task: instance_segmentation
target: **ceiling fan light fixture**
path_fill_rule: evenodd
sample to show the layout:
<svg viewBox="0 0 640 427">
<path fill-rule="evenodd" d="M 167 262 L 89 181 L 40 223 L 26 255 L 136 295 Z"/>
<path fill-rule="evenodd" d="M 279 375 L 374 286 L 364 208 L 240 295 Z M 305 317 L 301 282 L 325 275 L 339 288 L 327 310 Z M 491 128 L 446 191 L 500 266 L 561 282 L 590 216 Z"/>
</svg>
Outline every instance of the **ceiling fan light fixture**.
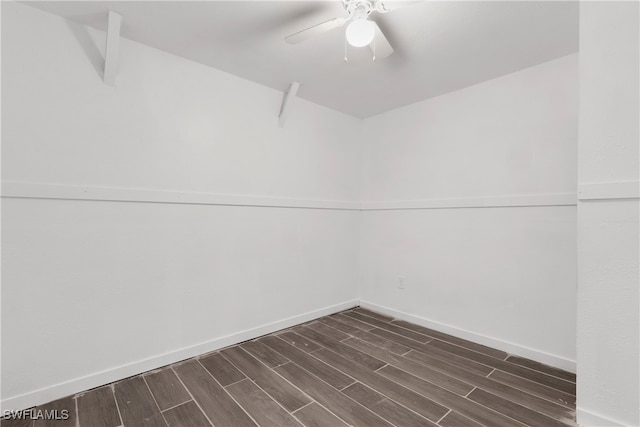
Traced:
<svg viewBox="0 0 640 427">
<path fill-rule="evenodd" d="M 361 47 L 369 45 L 373 40 L 375 36 L 375 24 L 371 21 L 365 18 L 359 18 L 354 20 L 347 26 L 345 36 L 346 34 L 346 39 L 349 44 L 354 47 Z"/>
</svg>

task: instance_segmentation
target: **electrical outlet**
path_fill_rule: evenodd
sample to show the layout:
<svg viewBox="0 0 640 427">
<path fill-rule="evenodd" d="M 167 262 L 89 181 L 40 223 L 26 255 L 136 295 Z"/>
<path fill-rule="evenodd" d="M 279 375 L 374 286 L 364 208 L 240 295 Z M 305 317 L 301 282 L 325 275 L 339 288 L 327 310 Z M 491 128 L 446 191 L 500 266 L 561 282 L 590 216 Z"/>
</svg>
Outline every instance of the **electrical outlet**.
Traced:
<svg viewBox="0 0 640 427">
<path fill-rule="evenodd" d="M 405 278 L 402 276 L 398 276 L 397 288 L 401 290 L 404 290 L 405 288 Z"/>
</svg>

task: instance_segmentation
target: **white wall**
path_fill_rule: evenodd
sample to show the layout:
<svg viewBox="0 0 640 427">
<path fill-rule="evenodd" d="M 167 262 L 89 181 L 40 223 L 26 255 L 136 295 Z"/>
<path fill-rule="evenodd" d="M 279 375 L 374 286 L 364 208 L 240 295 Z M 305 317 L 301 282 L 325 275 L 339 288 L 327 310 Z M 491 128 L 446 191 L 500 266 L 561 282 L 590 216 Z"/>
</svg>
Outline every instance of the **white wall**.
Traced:
<svg viewBox="0 0 640 427">
<path fill-rule="evenodd" d="M 363 211 L 360 292 L 363 303 L 430 326 L 570 370 L 575 370 L 576 256 L 576 166 L 578 87 L 578 54 L 574 54 L 366 120 L 362 178 L 364 203 L 384 210 Z M 405 290 L 397 289 L 399 276 L 404 277 Z"/>
<path fill-rule="evenodd" d="M 355 304 L 357 296 L 357 211 L 335 209 L 348 206 L 358 193 L 357 173 L 359 120 L 298 100 L 284 129 L 276 127 L 282 93 L 124 39 L 121 43 L 119 71 L 115 88 L 102 84 L 100 69 L 104 35 L 24 5 L 2 2 L 2 177 L 3 181 L 2 244 L 2 409 L 19 409 L 99 385 Z M 310 206 L 327 209 L 299 209 L 286 206 Z"/>
<path fill-rule="evenodd" d="M 583 2 L 580 8 L 580 97 L 578 234 L 578 337 L 577 408 L 578 423 L 583 426 L 623 425 L 640 426 L 639 360 L 640 283 L 639 220 L 639 174 L 640 108 L 639 96 L 640 54 L 639 31 L 640 9 L 637 2 Z"/>
<path fill-rule="evenodd" d="M 276 128 L 282 93 L 123 39 L 116 88 L 103 85 L 100 72 L 104 35 L 23 5 L 2 2 L 3 177 L 2 238 L 2 409 L 22 408 L 76 392 L 355 304 L 359 294 L 368 305 L 465 337 L 572 370 L 575 361 L 577 54 L 362 121 L 298 100 L 284 129 Z M 406 289 L 397 290 L 397 276 L 404 276 Z"/>
</svg>

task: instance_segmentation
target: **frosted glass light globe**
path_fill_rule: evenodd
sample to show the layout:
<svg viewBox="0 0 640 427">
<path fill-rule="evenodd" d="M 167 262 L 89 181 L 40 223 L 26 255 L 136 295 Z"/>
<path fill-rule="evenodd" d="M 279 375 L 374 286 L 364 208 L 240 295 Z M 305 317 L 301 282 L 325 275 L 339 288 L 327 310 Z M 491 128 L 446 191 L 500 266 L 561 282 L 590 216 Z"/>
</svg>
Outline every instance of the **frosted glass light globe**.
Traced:
<svg viewBox="0 0 640 427">
<path fill-rule="evenodd" d="M 347 26 L 346 35 L 347 42 L 354 47 L 362 47 L 368 45 L 373 41 L 375 34 L 375 25 L 373 22 L 366 19 L 361 18 L 353 21 Z"/>
</svg>

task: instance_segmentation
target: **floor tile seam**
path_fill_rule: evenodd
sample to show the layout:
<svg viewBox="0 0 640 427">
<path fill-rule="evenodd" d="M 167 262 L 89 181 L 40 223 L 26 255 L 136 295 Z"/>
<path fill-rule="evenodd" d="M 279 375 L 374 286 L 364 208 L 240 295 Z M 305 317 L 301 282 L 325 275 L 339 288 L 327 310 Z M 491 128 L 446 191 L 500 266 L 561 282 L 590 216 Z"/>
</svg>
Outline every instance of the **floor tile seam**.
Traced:
<svg viewBox="0 0 640 427">
<path fill-rule="evenodd" d="M 124 422 L 119 405 L 115 395 L 115 382 L 109 385 L 114 402 L 116 406 L 116 410 L 117 410 L 120 420 L 120 426 L 124 426 Z"/>
<path fill-rule="evenodd" d="M 569 404 L 562 404 L 555 401 L 552 398 L 533 393 L 521 387 L 516 386 L 508 384 L 504 382 L 489 376 L 497 372 L 510 375 L 533 383 L 537 386 L 546 388 L 550 391 L 560 393 L 576 398 L 576 395 L 535 381 L 529 378 L 524 377 L 508 372 L 496 368 L 494 371 L 487 375 L 486 379 L 487 378 L 500 383 L 517 389 L 527 393 L 541 398 L 542 399 L 547 400 L 553 403 L 559 404 L 570 409 L 575 409 L 575 407 Z"/>
<path fill-rule="evenodd" d="M 186 404 L 193 401 L 193 399 L 189 399 L 189 400 L 182 402 L 178 404 L 172 406 L 166 409 L 160 411 L 163 412 L 163 413 L 169 411 L 178 407 Z"/>
<path fill-rule="evenodd" d="M 545 372 L 510 362 L 506 360 L 499 359 L 481 352 L 436 338 L 434 338 L 434 341 L 438 341 L 461 348 L 465 350 L 470 351 L 479 355 L 491 358 L 498 362 L 503 362 L 510 366 L 523 369 L 526 371 L 531 371 L 532 373 L 536 373 L 570 384 L 576 385 L 576 383 L 550 374 Z M 550 388 L 569 394 L 572 394 L 558 388 L 542 383 L 531 378 L 525 377 L 520 374 L 518 374 L 504 370 L 499 366 L 494 366 L 468 357 L 451 351 L 438 348 L 441 350 L 455 355 L 479 364 L 516 376 L 527 379 Z"/>
<path fill-rule="evenodd" d="M 196 359 L 196 361 L 207 373 L 221 388 L 236 404 L 255 424 L 256 426 L 260 425 L 251 415 L 236 399 L 213 375 L 213 374 L 206 369 L 199 359 Z M 246 373 L 242 373 L 246 376 Z M 214 425 L 213 421 L 211 425 Z"/>
<path fill-rule="evenodd" d="M 364 408 L 375 415 L 393 425 L 393 423 L 385 418 L 381 415 L 364 405 L 352 398 L 342 391 L 356 383 L 362 384 L 377 392 L 379 394 L 399 405 L 404 407 L 408 410 L 415 412 L 385 395 L 379 391 L 368 386 L 363 382 L 334 366 L 318 358 L 310 353 L 309 354 L 315 359 L 331 367 L 341 373 L 354 380 L 354 382 L 341 390 L 332 386 L 322 379 L 318 377 L 293 361 L 289 362 L 298 367 L 333 389 L 356 404 Z M 322 347 L 316 351 L 323 349 L 330 351 L 333 351 L 315 340 L 309 339 Z M 348 424 L 348 422 L 335 414 L 334 415 Z M 418 415 L 426 419 L 426 418 L 421 415 L 416 413 Z M 329 408 L 325 407 L 330 412 Z"/>
<path fill-rule="evenodd" d="M 464 398 L 479 404 L 482 405 L 482 404 L 470 398 L 469 395 L 475 390 L 480 390 L 484 392 L 503 399 L 513 404 L 518 405 L 538 414 L 543 416 L 560 422 L 566 424 L 562 420 L 548 413 L 542 412 L 539 410 L 533 408 L 524 403 L 516 402 L 508 398 L 498 395 L 491 391 L 485 389 L 480 386 L 478 386 Z M 572 409 L 564 407 L 570 411 Z M 554 401 L 550 403 L 555 403 Z M 509 416 L 504 414 L 502 415 Z"/>
<path fill-rule="evenodd" d="M 388 323 L 393 324 L 393 325 L 418 334 L 426 336 L 431 338 L 430 342 L 431 341 L 436 340 L 468 350 L 490 357 L 500 361 L 507 361 L 508 357 L 512 356 L 511 354 L 504 352 L 506 354 L 503 359 L 496 357 L 484 352 L 480 351 L 474 349 L 458 343 L 450 341 L 443 337 L 433 336 L 441 334 L 437 334 L 431 335 L 420 332 L 414 330 L 398 324 L 393 322 L 404 320 L 399 319 L 395 319 Z M 443 332 L 441 333 L 445 335 L 449 335 L 455 339 L 459 339 L 463 340 L 463 338 L 459 338 L 449 334 Z M 482 345 L 472 341 L 466 340 L 473 344 Z M 543 373 L 547 374 L 541 371 L 537 371 Z M 494 348 L 488 347 L 492 349 Z M 512 364 L 514 363 L 508 362 Z"/>
<path fill-rule="evenodd" d="M 77 395 L 74 395 L 72 399 L 73 399 L 74 403 L 75 414 L 76 416 L 75 421 L 75 425 L 76 427 L 80 427 L 79 412 Z M 114 395 L 114 399 L 115 401 L 115 397 Z"/>
<path fill-rule="evenodd" d="M 502 398 L 513 404 L 521 406 L 531 411 L 543 416 L 559 422 L 566 425 L 566 423 L 555 417 L 541 412 L 526 406 L 523 404 L 517 403 L 505 398 Z M 483 404 L 468 397 L 465 397 L 465 399 L 480 405 L 486 408 L 504 416 L 513 419 L 517 422 L 526 425 L 524 421 L 520 421 L 506 414 L 486 406 Z M 476 388 L 488 393 L 497 396 L 489 391 L 483 389 L 479 387 Z M 569 427 L 569 425 L 566 426 Z"/>
<path fill-rule="evenodd" d="M 549 372 L 542 371 L 542 370 L 530 367 L 507 360 L 509 357 L 516 356 L 509 353 L 503 361 L 509 364 L 531 370 L 557 379 L 563 381 L 573 384 L 577 384 L 576 381 L 569 380 L 565 378 L 560 377 Z M 564 372 L 569 372 L 570 374 L 569 370 Z"/>
<path fill-rule="evenodd" d="M 488 389 L 480 384 L 463 380 L 456 377 L 453 377 L 448 373 L 436 367 L 428 366 L 415 360 L 415 363 L 431 368 L 450 377 L 468 384 L 475 387 L 473 389 L 478 389 L 502 398 L 512 403 L 514 403 L 541 414 L 555 419 L 557 419 L 550 415 L 528 406 L 524 403 L 514 401 L 506 397 L 503 397 Z M 569 410 L 574 410 L 574 408 L 569 407 L 547 398 L 534 394 L 527 390 L 518 387 L 503 383 L 493 378 L 489 378 L 488 374 L 485 378 L 489 379 L 501 385 L 516 389 L 523 393 L 550 403 L 555 404 L 562 408 L 565 408 Z M 393 365 L 391 365 L 409 374 L 426 381 L 431 382 L 424 378 L 406 371 L 403 369 Z M 472 390 L 463 397 L 467 397 L 473 390 Z M 489 375 L 495 371 L 495 368 Z M 466 371 L 472 373 L 474 372 Z M 463 370 L 462 368 L 458 368 Z"/>
<path fill-rule="evenodd" d="M 162 418 L 167 426 L 169 425 L 164 415 L 162 410 L 160 408 L 156 398 L 155 397 L 146 379 L 146 375 L 140 375 L 148 391 L 151 396 L 153 401 L 155 404 L 159 414 L 163 417 Z"/>
<path fill-rule="evenodd" d="M 417 343 L 421 344 L 425 344 L 433 340 L 434 338 L 402 327 L 398 325 L 391 323 L 391 321 L 387 322 L 382 321 L 366 315 L 362 313 L 357 313 L 363 316 L 368 317 L 372 319 L 377 320 L 383 323 L 389 324 L 405 330 L 416 334 L 421 335 L 429 339 L 425 341 L 420 341 L 406 336 L 385 328 L 381 326 L 375 325 L 373 323 L 369 323 L 374 326 L 369 332 L 375 329 L 382 329 L 387 332 L 395 334 L 411 340 Z M 355 319 L 358 320 L 360 319 Z"/>
<path fill-rule="evenodd" d="M 439 425 L 441 421 L 453 411 L 452 409 L 448 409 L 450 410 L 442 416 L 442 417 L 435 423 Z"/>
<path fill-rule="evenodd" d="M 211 426 L 215 425 L 195 398 L 178 373 L 174 369 L 176 365 L 170 365 L 170 368 L 176 376 L 184 388 L 190 396 L 192 401 L 193 401 L 210 424 Z"/>
<path fill-rule="evenodd" d="M 365 382 L 361 381 L 356 378 L 354 378 L 356 382 L 361 384 L 369 388 L 382 396 L 392 402 L 414 413 L 423 418 L 427 419 L 426 417 L 418 413 L 414 410 L 401 403 L 397 401 L 393 398 L 389 396 L 383 391 L 376 389 L 369 385 Z M 446 409 L 450 409 L 446 407 L 446 406 L 434 401 L 431 399 L 424 396 L 423 395 L 405 387 L 385 377 L 379 376 L 381 377 L 393 382 L 410 391 L 417 394 L 422 397 Z M 337 370 L 352 378 L 354 377 L 336 367 L 333 368 Z M 340 354 L 326 347 L 323 348 L 334 353 L 341 357 Z M 380 376 L 374 370 L 370 373 Z M 317 360 L 323 361 L 314 355 L 313 355 Z M 368 368 L 363 367 L 364 370 Z M 345 396 L 350 397 L 344 393 Z M 359 404 L 363 407 L 364 405 Z M 341 392 L 343 390 L 338 390 Z"/>
<path fill-rule="evenodd" d="M 457 395 L 459 394 L 452 391 L 431 381 L 428 379 L 415 374 L 404 369 L 398 366 L 394 363 L 389 362 L 382 360 L 386 364 L 373 372 L 377 373 L 384 368 L 388 366 L 401 370 L 406 373 L 414 376 L 428 382 L 433 385 L 441 388 Z M 449 373 L 438 369 L 434 367 L 428 366 L 412 360 L 408 359 L 407 358 L 407 362 L 412 362 L 429 369 L 436 371 L 436 372 L 454 380 L 468 385 L 473 388 L 477 387 L 476 385 L 467 381 L 458 378 L 453 376 Z M 379 348 L 383 351 L 388 351 L 374 344 L 370 344 Z M 357 347 L 349 346 L 357 350 Z"/>
<path fill-rule="evenodd" d="M 503 383 L 489 376 L 496 371 L 499 371 L 526 380 L 533 382 L 537 385 L 545 387 L 551 390 L 566 394 L 575 397 L 573 394 L 567 392 L 536 381 L 532 379 L 511 373 L 495 367 L 468 358 L 464 356 L 453 353 L 446 350 L 441 350 L 460 357 L 468 361 L 476 363 L 493 369 L 492 371 L 485 375 L 485 377 L 511 387 L 516 388 L 528 394 L 536 396 L 553 403 L 557 403 L 549 398 L 534 394 L 522 388 L 509 385 L 510 384 Z M 435 355 L 419 349 L 412 348 L 409 352 L 405 353 L 402 357 L 413 351 L 423 354 L 427 356 L 441 361 L 446 363 L 450 363 L 439 355 Z M 463 367 L 459 367 L 457 368 L 478 375 L 482 375 L 482 374 L 474 372 Z M 429 366 L 421 362 L 415 362 L 427 366 Z M 433 369 L 436 369 L 442 372 L 442 370 L 434 367 Z M 560 405 L 563 406 L 567 405 Z"/>
<path fill-rule="evenodd" d="M 248 352 L 246 350 L 242 349 L 244 351 L 251 357 L 258 361 L 258 362 L 264 366 L 295 389 L 299 391 L 301 395 L 308 399 L 309 401 L 313 401 L 314 399 L 294 384 L 292 383 L 277 372 L 275 369 L 268 366 Z M 279 405 L 282 406 L 274 397 L 257 384 L 257 382 L 245 372 L 241 368 L 241 367 L 233 363 L 233 361 L 228 358 L 223 354 L 221 354 L 224 358 L 241 372 L 261 390 L 270 398 L 274 401 Z M 278 366 L 278 367 L 283 366 L 289 363 L 294 363 L 289 361 Z M 287 410 L 283 407 L 287 413 L 292 413 Z M 302 405 L 304 406 L 309 405 L 308 404 Z M 296 410 L 301 409 L 297 408 Z"/>
<path fill-rule="evenodd" d="M 461 396 L 443 388 L 426 380 L 403 370 L 399 368 L 397 368 L 410 375 L 450 392 L 457 398 L 463 399 L 478 405 L 491 412 L 510 419 L 516 423 L 518 423 L 514 425 L 527 425 L 522 422 L 508 415 L 498 411 L 472 399 L 465 396 Z M 397 382 L 390 378 L 388 379 L 412 391 L 417 394 L 434 402 L 446 408 L 454 411 L 460 413 L 468 418 L 473 418 L 463 414 L 458 408 L 452 407 L 453 405 L 442 403 L 434 400 L 426 396 L 421 393 L 411 389 Z M 537 412 L 550 418 L 555 419 L 549 415 L 543 414 L 530 408 L 526 407 L 528 409 Z M 515 402 L 509 401 L 509 402 L 525 407 L 524 405 Z M 484 389 L 483 389 L 486 393 L 494 394 Z M 476 389 L 481 387 L 476 387 Z"/>
</svg>

